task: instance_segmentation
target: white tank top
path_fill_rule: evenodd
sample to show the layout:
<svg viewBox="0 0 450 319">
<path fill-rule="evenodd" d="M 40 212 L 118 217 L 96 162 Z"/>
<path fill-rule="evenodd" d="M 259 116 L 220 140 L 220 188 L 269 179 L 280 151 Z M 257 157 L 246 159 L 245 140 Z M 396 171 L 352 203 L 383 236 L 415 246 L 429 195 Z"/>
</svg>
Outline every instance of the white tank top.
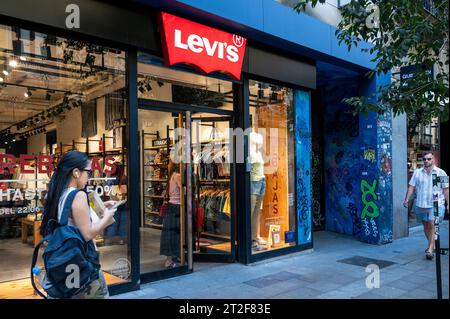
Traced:
<svg viewBox="0 0 450 319">
<path fill-rule="evenodd" d="M 76 188 L 74 187 L 68 187 L 63 193 L 60 198 L 59 204 L 58 207 L 58 222 L 60 222 L 63 210 L 67 197 L 71 191 L 76 190 Z M 90 213 L 91 223 L 95 223 L 96 222 L 100 219 L 92 208 L 90 206 Z M 68 221 L 68 225 L 75 227 L 77 227 L 76 226 L 73 221 L 73 220 L 69 215 Z M 95 240 L 94 243 L 95 245 Z"/>
</svg>

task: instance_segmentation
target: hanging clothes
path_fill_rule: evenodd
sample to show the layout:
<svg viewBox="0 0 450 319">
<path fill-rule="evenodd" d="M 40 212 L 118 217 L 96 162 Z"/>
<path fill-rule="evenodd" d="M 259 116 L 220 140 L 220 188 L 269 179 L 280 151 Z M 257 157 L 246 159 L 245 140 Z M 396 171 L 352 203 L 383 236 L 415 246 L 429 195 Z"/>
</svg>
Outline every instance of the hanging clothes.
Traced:
<svg viewBox="0 0 450 319">
<path fill-rule="evenodd" d="M 81 105 L 82 128 L 81 137 L 86 138 L 92 137 L 97 135 L 97 113 L 96 100 L 92 100 L 90 101 Z"/>
<path fill-rule="evenodd" d="M 117 91 L 119 92 L 114 92 L 105 96 L 105 127 L 106 131 L 113 129 L 120 119 L 124 118 L 124 112 L 126 100 L 124 96 L 122 91 Z"/>
</svg>

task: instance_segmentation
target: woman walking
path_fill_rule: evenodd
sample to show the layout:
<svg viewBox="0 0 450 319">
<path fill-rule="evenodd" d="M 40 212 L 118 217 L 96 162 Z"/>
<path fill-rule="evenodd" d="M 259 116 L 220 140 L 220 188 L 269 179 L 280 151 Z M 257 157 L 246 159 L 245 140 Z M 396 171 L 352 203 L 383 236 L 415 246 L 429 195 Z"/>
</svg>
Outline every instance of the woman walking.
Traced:
<svg viewBox="0 0 450 319">
<path fill-rule="evenodd" d="M 80 191 L 84 189 L 92 172 L 91 169 L 91 163 L 86 154 L 78 151 L 71 151 L 64 154 L 61 158 L 51 178 L 45 203 L 42 225 L 40 231 L 42 236 L 44 237 L 53 232 L 57 226 L 56 221 L 60 222 L 66 199 L 71 192 L 77 191 L 71 206 L 71 211 L 68 221 L 68 225 L 78 228 L 86 241 L 91 241 L 105 229 L 112 221 L 116 209 L 108 209 L 116 202 L 110 201 L 104 203 L 106 207 L 102 218 L 100 219 L 90 206 L 88 200 L 86 192 Z M 100 268 L 99 273 L 99 279 L 94 281 L 82 292 L 71 298 L 78 299 L 92 298 L 101 299 L 108 298 L 109 294 L 107 286 L 102 270 Z"/>
</svg>

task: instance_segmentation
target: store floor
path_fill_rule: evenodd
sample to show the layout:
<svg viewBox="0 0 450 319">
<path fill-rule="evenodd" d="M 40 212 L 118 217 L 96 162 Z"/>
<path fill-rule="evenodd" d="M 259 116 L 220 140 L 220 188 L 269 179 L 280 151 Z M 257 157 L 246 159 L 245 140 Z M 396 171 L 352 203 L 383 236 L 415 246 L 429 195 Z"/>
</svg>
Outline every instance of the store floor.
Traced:
<svg viewBox="0 0 450 319">
<path fill-rule="evenodd" d="M 0 248 L 0 299 L 5 298 L 35 298 L 29 279 L 31 259 L 34 249 L 32 245 L 32 237 L 30 237 L 27 244 L 21 242 L 20 238 L 2 240 Z M 141 260 L 141 273 L 147 273 L 162 270 L 166 256 L 159 255 L 160 235 L 161 231 L 157 229 L 147 228 L 141 228 L 140 232 L 141 240 L 140 254 Z M 123 280 L 111 274 L 118 261 L 128 258 L 128 247 L 125 243 L 124 245 L 119 245 L 99 246 L 101 257 L 102 268 L 104 271 L 108 284 L 113 284 L 123 281 Z M 225 250 L 229 250 L 229 243 L 210 245 L 208 252 L 213 253 Z M 207 242 L 211 244 L 211 240 Z"/>
</svg>

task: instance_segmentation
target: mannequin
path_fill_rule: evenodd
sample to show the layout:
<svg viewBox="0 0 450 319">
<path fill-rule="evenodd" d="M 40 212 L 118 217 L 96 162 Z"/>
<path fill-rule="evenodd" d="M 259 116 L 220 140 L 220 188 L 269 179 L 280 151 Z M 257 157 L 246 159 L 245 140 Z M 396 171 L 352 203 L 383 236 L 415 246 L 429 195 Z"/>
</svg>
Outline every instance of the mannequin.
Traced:
<svg viewBox="0 0 450 319">
<path fill-rule="evenodd" d="M 250 134 L 250 155 L 249 155 L 251 167 L 250 177 L 251 183 L 251 209 L 252 231 L 252 249 L 257 250 L 263 249 L 262 246 L 268 243 L 260 237 L 260 216 L 261 206 L 266 188 L 266 179 L 264 173 L 264 162 L 261 150 L 263 143 L 263 137 L 260 133 L 252 132 Z"/>
</svg>

